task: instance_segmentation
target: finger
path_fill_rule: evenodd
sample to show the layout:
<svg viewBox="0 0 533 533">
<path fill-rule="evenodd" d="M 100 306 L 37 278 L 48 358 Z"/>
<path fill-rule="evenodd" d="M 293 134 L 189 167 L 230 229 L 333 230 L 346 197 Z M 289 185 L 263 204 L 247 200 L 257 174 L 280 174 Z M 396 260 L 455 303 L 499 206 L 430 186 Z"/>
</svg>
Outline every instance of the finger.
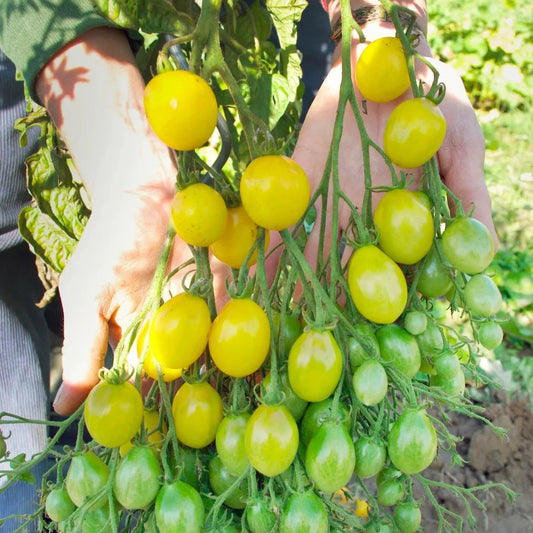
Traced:
<svg viewBox="0 0 533 533">
<path fill-rule="evenodd" d="M 53 405 L 54 409 L 58 414 L 67 415 L 75 411 L 83 402 L 90 391 L 99 380 L 98 373 L 104 365 L 105 356 L 108 348 L 108 327 L 107 320 L 102 316 L 89 296 L 79 295 L 73 301 L 70 295 L 78 293 L 68 285 L 63 284 L 62 301 L 64 312 L 64 340 L 62 352 L 63 382 L 57 394 Z"/>
<path fill-rule="evenodd" d="M 447 121 L 448 129 L 443 144 L 439 150 L 438 155 L 439 166 L 443 182 L 460 201 L 464 212 L 468 214 L 473 208 L 473 216 L 485 224 L 495 239 L 496 244 L 498 241 L 492 218 L 491 201 L 487 186 L 484 177 L 484 159 L 485 153 L 484 140 L 482 132 L 461 80 L 455 74 L 446 78 L 447 90 L 447 95 L 441 106 Z M 440 68 L 449 68 L 445 66 Z"/>
</svg>

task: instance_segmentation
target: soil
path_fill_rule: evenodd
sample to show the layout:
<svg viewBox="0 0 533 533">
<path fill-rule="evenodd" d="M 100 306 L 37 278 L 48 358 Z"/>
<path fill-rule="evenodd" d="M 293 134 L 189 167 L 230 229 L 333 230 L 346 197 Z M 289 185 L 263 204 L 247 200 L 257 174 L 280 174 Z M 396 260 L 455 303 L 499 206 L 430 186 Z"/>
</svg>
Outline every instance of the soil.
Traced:
<svg viewBox="0 0 533 533">
<path fill-rule="evenodd" d="M 463 466 L 450 468 L 450 454 L 441 453 L 439 459 L 424 474 L 427 478 L 464 487 L 472 487 L 492 483 L 502 483 L 517 494 L 514 503 L 510 502 L 507 493 L 499 487 L 475 493 L 481 503 L 486 507 L 486 511 L 474 504 L 471 509 L 476 521 L 475 529 L 467 524 L 467 507 L 459 497 L 438 487 L 434 492 L 437 501 L 446 508 L 464 518 L 464 532 L 474 531 L 496 533 L 533 533 L 533 415 L 529 400 L 506 399 L 504 394 L 500 394 L 495 397 L 496 402 L 488 405 L 484 415 L 495 426 L 507 430 L 506 435 L 501 436 L 483 422 L 455 413 L 451 415 L 450 429 L 453 434 L 463 439 L 456 445 L 460 455 L 468 462 Z M 438 522 L 434 507 L 427 502 L 423 507 L 423 529 L 428 532 L 438 532 Z"/>
</svg>

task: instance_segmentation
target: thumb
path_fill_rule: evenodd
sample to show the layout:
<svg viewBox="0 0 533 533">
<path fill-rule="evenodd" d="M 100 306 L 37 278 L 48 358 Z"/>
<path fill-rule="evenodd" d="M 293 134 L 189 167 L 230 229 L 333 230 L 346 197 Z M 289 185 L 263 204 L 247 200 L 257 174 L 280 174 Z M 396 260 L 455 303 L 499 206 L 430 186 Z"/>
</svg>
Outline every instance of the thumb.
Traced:
<svg viewBox="0 0 533 533">
<path fill-rule="evenodd" d="M 89 301 L 89 297 L 83 296 L 78 293 L 73 303 L 68 296 L 70 291 L 65 290 L 62 300 L 64 312 L 64 340 L 62 352 L 62 376 L 63 382 L 55 398 L 53 406 L 55 411 L 61 415 L 68 415 L 74 412 L 83 402 L 90 391 L 99 381 L 98 373 L 104 364 L 105 357 L 108 347 L 108 323 L 94 303 Z"/>
</svg>

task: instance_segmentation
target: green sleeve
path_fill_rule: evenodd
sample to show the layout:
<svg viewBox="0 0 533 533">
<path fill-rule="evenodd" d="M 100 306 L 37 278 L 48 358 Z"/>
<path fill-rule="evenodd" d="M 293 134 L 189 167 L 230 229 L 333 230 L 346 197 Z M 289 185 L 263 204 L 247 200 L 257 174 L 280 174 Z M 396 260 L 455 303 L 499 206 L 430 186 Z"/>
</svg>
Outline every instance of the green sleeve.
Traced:
<svg viewBox="0 0 533 533">
<path fill-rule="evenodd" d="M 0 47 L 4 52 L 14 63 L 23 76 L 32 97 L 38 102 L 34 89 L 35 77 L 52 56 L 69 42 L 86 30 L 100 26 L 112 26 L 112 23 L 98 14 L 90 0 L 35 0 L 11 1 L 1 0 L 0 5 Z"/>
</svg>

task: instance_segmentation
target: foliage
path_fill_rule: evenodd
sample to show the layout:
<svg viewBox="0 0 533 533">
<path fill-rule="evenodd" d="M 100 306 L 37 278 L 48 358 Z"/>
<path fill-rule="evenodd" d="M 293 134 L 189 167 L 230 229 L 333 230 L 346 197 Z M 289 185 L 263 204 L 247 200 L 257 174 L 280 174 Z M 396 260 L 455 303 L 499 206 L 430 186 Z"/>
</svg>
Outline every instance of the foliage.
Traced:
<svg viewBox="0 0 533 533">
<path fill-rule="evenodd" d="M 428 3 L 430 25 L 429 40 L 433 50 L 443 61 L 447 61 L 457 69 L 462 76 L 472 101 L 477 107 L 486 109 L 497 108 L 504 110 L 525 109 L 531 106 L 533 95 L 533 39 L 532 35 L 533 5 L 527 0 L 477 0 L 473 2 L 464 2 L 460 0 L 435 0 Z"/>
</svg>

